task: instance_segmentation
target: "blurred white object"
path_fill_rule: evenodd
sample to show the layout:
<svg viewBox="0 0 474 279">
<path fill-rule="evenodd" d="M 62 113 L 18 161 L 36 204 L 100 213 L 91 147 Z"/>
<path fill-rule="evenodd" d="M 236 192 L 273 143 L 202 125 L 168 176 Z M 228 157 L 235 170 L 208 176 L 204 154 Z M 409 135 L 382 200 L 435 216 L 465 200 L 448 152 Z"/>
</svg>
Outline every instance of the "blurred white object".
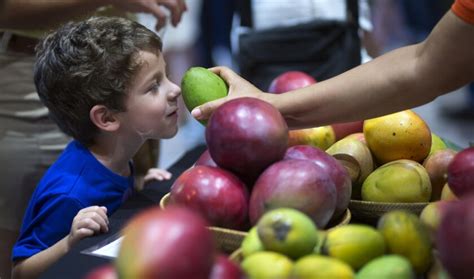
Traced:
<svg viewBox="0 0 474 279">
<path fill-rule="evenodd" d="M 181 50 L 185 49 L 192 45 L 196 40 L 200 32 L 199 25 L 199 20 L 202 3 L 202 0 L 186 0 L 187 10 L 183 15 L 181 21 L 177 27 L 172 26 L 169 20 L 169 16 L 168 17 L 165 26 L 157 32 L 155 29 L 156 19 L 152 14 L 141 13 L 137 14 L 137 21 L 149 29 L 155 31 L 159 35 L 164 43 L 163 46 L 165 51 L 170 49 Z M 169 15 L 169 11 L 165 8 L 163 8 L 167 13 Z"/>
</svg>

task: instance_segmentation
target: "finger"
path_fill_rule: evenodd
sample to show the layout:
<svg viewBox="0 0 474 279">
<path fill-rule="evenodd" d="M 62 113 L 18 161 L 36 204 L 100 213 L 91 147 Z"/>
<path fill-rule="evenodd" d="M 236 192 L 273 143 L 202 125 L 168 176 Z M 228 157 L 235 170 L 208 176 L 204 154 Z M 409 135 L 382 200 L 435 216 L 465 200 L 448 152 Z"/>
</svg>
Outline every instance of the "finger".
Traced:
<svg viewBox="0 0 474 279">
<path fill-rule="evenodd" d="M 157 20 L 157 23 L 155 27 L 156 29 L 156 31 L 158 31 L 165 25 L 166 21 L 166 15 L 162 10 L 160 6 L 155 3 L 150 3 L 146 8 L 148 13 L 152 14 Z"/>
<path fill-rule="evenodd" d="M 92 206 L 85 208 L 79 211 L 80 212 L 76 215 L 82 216 L 88 214 L 92 212 L 95 212 L 100 214 L 105 218 L 107 218 L 107 208 L 103 206 Z"/>
<path fill-rule="evenodd" d="M 145 175 L 144 180 L 145 183 L 150 181 L 152 180 L 156 180 L 160 181 L 164 180 L 164 177 L 158 174 L 152 173 L 147 173 L 149 174 Z"/>
<path fill-rule="evenodd" d="M 105 218 L 102 216 L 97 212 L 92 212 L 86 217 L 99 225 L 99 230 L 102 231 L 108 231 L 108 219 L 106 216 Z M 89 221 L 88 222 L 89 224 Z M 95 226 L 94 227 L 95 229 Z"/>
<path fill-rule="evenodd" d="M 223 78 L 228 84 L 232 83 L 232 80 L 239 76 L 233 71 L 229 68 L 224 66 L 219 66 L 217 67 L 213 67 L 208 69 L 213 72 Z"/>
<path fill-rule="evenodd" d="M 99 232 L 101 229 L 101 227 L 99 223 L 95 222 L 92 218 L 87 217 L 85 218 L 80 219 L 76 226 L 75 226 L 77 231 L 78 231 L 83 228 L 86 228 L 94 231 L 95 232 Z"/>
<path fill-rule="evenodd" d="M 188 10 L 187 5 L 185 1 L 186 0 L 179 0 L 178 3 L 179 1 L 182 11 L 184 12 Z"/>
<path fill-rule="evenodd" d="M 152 168 L 147 172 L 152 173 L 153 173 L 161 176 L 167 179 L 169 179 L 173 176 L 172 175 L 169 171 L 163 169 L 157 168 Z"/>
<path fill-rule="evenodd" d="M 203 120 L 208 119 L 217 107 L 226 102 L 228 98 L 224 97 L 204 104 L 195 108 L 191 111 L 191 115 L 197 119 L 198 120 Z"/>
<path fill-rule="evenodd" d="M 170 11 L 171 17 L 171 21 L 173 25 L 174 26 L 175 26 L 180 22 L 182 13 L 183 11 L 178 1 L 163 1 L 161 4 L 161 5 L 166 7 Z"/>
<path fill-rule="evenodd" d="M 91 206 L 84 208 L 79 211 L 77 215 L 83 215 L 89 212 L 91 212 L 98 211 L 100 207 L 98 206 Z"/>
<path fill-rule="evenodd" d="M 77 230 L 75 234 L 78 240 L 85 238 L 83 237 L 86 237 L 94 235 L 95 232 L 92 230 L 88 228 L 81 228 Z"/>
</svg>

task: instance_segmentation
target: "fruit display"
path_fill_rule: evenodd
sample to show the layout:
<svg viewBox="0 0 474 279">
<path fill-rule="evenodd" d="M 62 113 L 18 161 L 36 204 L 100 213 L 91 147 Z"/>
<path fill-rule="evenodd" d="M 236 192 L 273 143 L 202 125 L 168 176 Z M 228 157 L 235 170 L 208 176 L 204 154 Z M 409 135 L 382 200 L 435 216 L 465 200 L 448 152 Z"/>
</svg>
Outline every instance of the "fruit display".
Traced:
<svg viewBox="0 0 474 279">
<path fill-rule="evenodd" d="M 221 105 L 208 120 L 205 133 L 207 149 L 192 166 L 177 177 L 168 193 L 160 202 L 161 210 L 152 208 L 134 217 L 123 230 L 124 239 L 113 267 L 108 266 L 103 270 L 122 278 L 268 278 L 424 278 L 430 273 L 448 274 L 454 278 L 471 278 L 474 274 L 474 184 L 474 147 L 459 152 L 451 148 L 437 135 L 431 132 L 423 119 L 410 110 L 371 119 L 310 129 L 331 134 L 304 143 L 296 142 L 280 112 L 267 102 L 251 98 L 238 98 Z M 189 108 L 227 94 L 227 86 L 204 69 L 191 69 L 183 81 L 187 91 Z M 316 82 L 300 74 L 282 76 L 272 84 L 275 93 L 283 93 Z M 329 138 L 330 145 L 318 146 Z M 305 82 L 290 80 L 305 77 Z"/>
<path fill-rule="evenodd" d="M 426 272 L 418 273 L 421 269 L 427 269 L 433 260 L 430 241 L 420 220 L 414 215 L 408 212 L 399 212 L 387 213 L 380 218 L 380 224 L 378 228 L 362 224 L 351 224 L 324 231 L 310 225 L 311 219 L 303 213 L 293 209 L 281 208 L 266 212 L 245 238 L 240 249 L 230 256 L 231 260 L 241 265 L 245 275 L 249 278 L 403 278 L 411 279 L 427 274 Z"/>
</svg>

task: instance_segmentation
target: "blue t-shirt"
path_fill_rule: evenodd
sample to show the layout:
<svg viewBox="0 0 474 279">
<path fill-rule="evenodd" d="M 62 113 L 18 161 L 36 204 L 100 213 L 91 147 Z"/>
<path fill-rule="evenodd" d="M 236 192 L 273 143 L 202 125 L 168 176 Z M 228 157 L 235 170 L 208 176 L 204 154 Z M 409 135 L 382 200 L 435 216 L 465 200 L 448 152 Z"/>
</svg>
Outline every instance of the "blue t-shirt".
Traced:
<svg viewBox="0 0 474 279">
<path fill-rule="evenodd" d="M 126 200 L 133 190 L 133 174 L 129 177 L 124 177 L 114 173 L 99 162 L 86 147 L 74 140 L 70 143 L 57 160 L 48 170 L 36 188 L 32 196 L 25 214 L 19 238 L 13 249 L 12 257 L 13 261 L 29 257 L 48 248 L 69 234 L 73 219 L 80 209 L 95 205 L 107 207 L 107 215 L 112 214 Z"/>
</svg>

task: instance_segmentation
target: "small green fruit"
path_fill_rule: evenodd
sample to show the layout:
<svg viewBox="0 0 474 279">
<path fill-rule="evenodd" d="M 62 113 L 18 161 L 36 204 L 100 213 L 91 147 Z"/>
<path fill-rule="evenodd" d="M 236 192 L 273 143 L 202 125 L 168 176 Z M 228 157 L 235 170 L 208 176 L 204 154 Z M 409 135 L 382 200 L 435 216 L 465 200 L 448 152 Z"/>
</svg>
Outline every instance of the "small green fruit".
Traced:
<svg viewBox="0 0 474 279">
<path fill-rule="evenodd" d="M 415 274 L 411 265 L 409 261 L 404 257 L 397 255 L 385 255 L 377 258 L 367 263 L 357 274 L 356 278 L 359 279 L 387 278 L 388 279 L 415 279 Z"/>
<path fill-rule="evenodd" d="M 317 244 L 319 238 L 317 228 L 311 219 L 303 213 L 297 210 L 289 208 L 278 208 L 265 213 L 261 218 L 257 224 L 257 229 L 258 235 L 266 250 L 274 251 L 288 256 L 291 258 L 296 259 L 302 256 L 312 253 L 314 248 Z"/>
<path fill-rule="evenodd" d="M 256 227 L 253 227 L 245 237 L 242 242 L 241 246 L 242 252 L 243 257 L 245 258 L 256 252 L 263 251 L 264 249 L 263 245 L 258 236 Z"/>
<path fill-rule="evenodd" d="M 228 89 L 224 80 L 217 75 L 203 67 L 191 67 L 184 75 L 181 84 L 182 95 L 186 106 L 189 111 L 200 105 L 226 96 Z"/>
<path fill-rule="evenodd" d="M 241 265 L 243 270 L 249 279 L 270 278 L 288 278 L 290 275 L 293 268 L 293 263 L 290 259 L 283 255 L 275 252 L 264 251 L 255 253 L 244 259 Z"/>
<path fill-rule="evenodd" d="M 294 264 L 293 273 L 292 272 L 293 278 L 298 278 L 325 279 L 329 278 L 348 279 L 354 278 L 354 273 L 352 269 L 349 265 L 342 261 L 338 259 L 325 256 L 315 255 L 309 255 L 301 258 Z"/>
</svg>

